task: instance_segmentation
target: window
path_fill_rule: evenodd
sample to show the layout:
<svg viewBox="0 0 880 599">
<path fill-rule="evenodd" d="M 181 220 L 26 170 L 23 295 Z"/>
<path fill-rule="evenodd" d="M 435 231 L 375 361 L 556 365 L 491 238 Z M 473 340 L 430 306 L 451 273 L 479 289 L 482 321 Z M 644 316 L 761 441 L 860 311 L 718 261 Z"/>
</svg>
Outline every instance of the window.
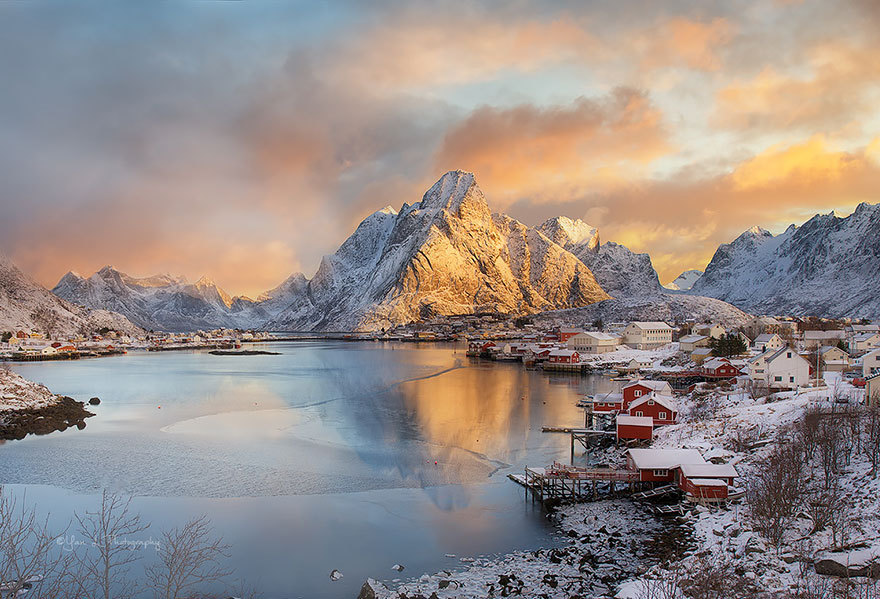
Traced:
<svg viewBox="0 0 880 599">
<path fill-rule="evenodd" d="M 650 400 L 646 403 L 648 403 L 648 405 L 654 405 L 654 400 Z"/>
<path fill-rule="evenodd" d="M 792 352 L 787 352 L 787 358 L 792 358 Z"/>
<path fill-rule="evenodd" d="M 668 470 L 666 469 L 657 469 L 653 470 L 653 475 L 657 477 L 663 477 L 668 476 Z"/>
<path fill-rule="evenodd" d="M 662 420 L 662 419 L 666 419 L 666 412 L 662 411 L 658 413 L 658 418 Z"/>
<path fill-rule="evenodd" d="M 635 415 L 638 417 L 642 417 L 644 415 L 642 411 L 637 411 Z"/>
<path fill-rule="evenodd" d="M 635 397 L 639 397 L 642 395 L 642 391 L 638 390 L 635 390 L 634 395 Z"/>
<path fill-rule="evenodd" d="M 775 376 L 774 380 L 777 382 L 781 382 L 782 381 L 782 377 L 780 376 Z"/>
<path fill-rule="evenodd" d="M 792 384 L 795 380 L 795 379 L 792 375 L 790 378 L 790 382 L 792 382 Z"/>
</svg>

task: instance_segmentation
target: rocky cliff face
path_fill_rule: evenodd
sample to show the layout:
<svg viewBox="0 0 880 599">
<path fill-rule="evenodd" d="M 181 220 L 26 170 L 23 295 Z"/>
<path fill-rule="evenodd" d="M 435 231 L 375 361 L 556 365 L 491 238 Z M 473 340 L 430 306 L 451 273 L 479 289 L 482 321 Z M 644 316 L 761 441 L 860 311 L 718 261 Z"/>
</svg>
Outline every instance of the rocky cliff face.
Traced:
<svg viewBox="0 0 880 599">
<path fill-rule="evenodd" d="M 445 315 L 489 311 L 524 313 L 585 305 L 608 298 L 587 267 L 578 258 L 539 232 L 505 216 L 492 214 L 472 174 L 453 170 L 442 177 L 415 205 L 404 204 L 398 213 L 389 207 L 368 217 L 334 255 L 326 257 L 308 286 L 307 299 L 288 308 L 267 324 L 267 328 L 340 330 L 357 329 L 376 329 L 440 314 Z"/>
<path fill-rule="evenodd" d="M 689 293 L 719 298 L 748 311 L 775 314 L 798 314 L 835 317 L 876 317 L 880 312 L 880 294 L 877 290 L 877 282 L 880 278 L 880 205 L 860 204 L 851 216 L 842 219 L 833 214 L 817 215 L 799 227 L 792 225 L 784 233 L 775 236 L 760 227 L 755 227 L 743 233 L 732 242 L 719 247 L 702 276 L 696 282 Z"/>
<path fill-rule="evenodd" d="M 54 295 L 21 271 L 7 257 L 0 255 L 0 331 L 34 330 L 45 334 L 49 332 L 56 336 L 80 334 L 88 334 L 105 327 L 127 334 L 136 334 L 142 331 L 125 317 L 117 313 L 101 309 L 90 309 L 70 303 Z"/>
<path fill-rule="evenodd" d="M 661 287 L 649 255 L 645 253 L 639 254 L 633 252 L 624 246 L 612 242 L 600 243 L 598 230 L 580 220 L 572 220 L 565 217 L 555 217 L 544 222 L 537 228 L 545 235 L 572 253 L 590 269 L 603 289 L 613 297 L 646 296 L 661 293 Z"/>
</svg>

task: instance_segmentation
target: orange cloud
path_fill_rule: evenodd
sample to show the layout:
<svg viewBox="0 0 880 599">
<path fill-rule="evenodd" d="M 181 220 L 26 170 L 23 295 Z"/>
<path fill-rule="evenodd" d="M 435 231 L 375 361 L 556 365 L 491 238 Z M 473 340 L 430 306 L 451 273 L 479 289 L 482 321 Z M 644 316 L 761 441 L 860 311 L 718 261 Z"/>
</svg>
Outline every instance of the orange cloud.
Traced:
<svg viewBox="0 0 880 599">
<path fill-rule="evenodd" d="M 641 55 L 642 65 L 651 68 L 658 68 L 681 65 L 694 69 L 708 71 L 717 71 L 722 67 L 722 63 L 717 50 L 729 43 L 734 38 L 735 28 L 727 19 L 717 18 L 709 22 L 697 21 L 681 17 L 668 20 L 651 29 L 640 32 L 634 36 L 633 42 Z"/>
<path fill-rule="evenodd" d="M 606 188 L 640 171 L 657 158 L 671 152 L 661 114 L 643 93 L 627 88 L 618 88 L 606 97 L 596 100 L 580 98 L 568 106 L 543 108 L 528 104 L 506 109 L 483 107 L 476 110 L 447 134 L 437 154 L 436 172 L 458 167 L 474 171 L 491 198 L 503 205 L 513 199 L 529 196 L 540 201 L 547 192 L 556 189 L 565 197 L 591 186 Z"/>
<path fill-rule="evenodd" d="M 879 47 L 842 42 L 825 42 L 809 49 L 800 73 L 794 74 L 781 71 L 777 67 L 766 66 L 751 79 L 737 80 L 727 84 L 716 93 L 716 105 L 710 119 L 714 126 L 736 130 L 758 130 L 763 131 L 802 129 L 810 131 L 823 130 L 827 131 L 853 122 L 858 125 L 866 118 L 875 114 L 877 101 L 880 96 L 876 82 L 880 76 L 880 61 L 875 60 Z"/>
</svg>

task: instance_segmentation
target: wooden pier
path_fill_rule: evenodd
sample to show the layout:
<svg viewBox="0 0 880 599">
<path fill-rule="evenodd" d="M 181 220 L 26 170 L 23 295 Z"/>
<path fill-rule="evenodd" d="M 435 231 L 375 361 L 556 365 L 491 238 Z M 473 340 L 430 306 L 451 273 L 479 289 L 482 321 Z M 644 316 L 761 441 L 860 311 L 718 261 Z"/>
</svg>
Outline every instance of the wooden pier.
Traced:
<svg viewBox="0 0 880 599">
<path fill-rule="evenodd" d="M 543 503 L 549 500 L 584 500 L 598 497 L 598 483 L 610 484 L 612 492 L 616 490 L 616 485 L 621 482 L 627 490 L 640 483 L 637 471 L 606 468 L 582 468 L 555 463 L 547 468 L 526 467 L 523 475 L 510 473 L 509 478 L 531 492 L 533 499 L 537 499 Z"/>
</svg>

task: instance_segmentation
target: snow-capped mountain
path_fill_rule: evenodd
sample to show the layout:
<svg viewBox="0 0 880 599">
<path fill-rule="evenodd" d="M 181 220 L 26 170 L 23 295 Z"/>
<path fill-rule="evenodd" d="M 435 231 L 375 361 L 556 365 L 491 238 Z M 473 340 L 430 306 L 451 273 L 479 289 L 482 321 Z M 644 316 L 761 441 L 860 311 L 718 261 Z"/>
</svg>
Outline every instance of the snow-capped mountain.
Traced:
<svg viewBox="0 0 880 599">
<path fill-rule="evenodd" d="M 689 293 L 716 297 L 753 312 L 776 314 L 798 314 L 835 317 L 876 317 L 880 312 L 880 294 L 876 285 L 880 277 L 880 206 L 862 203 L 849 217 L 839 218 L 833 213 L 815 216 L 799 227 L 792 225 L 784 232 L 775 236 L 765 229 L 754 227 L 743 233 L 732 242 L 719 247 L 702 277 L 697 280 Z"/>
<path fill-rule="evenodd" d="M 69 271 L 52 290 L 55 294 L 69 301 L 89 307 L 113 310 L 127 316 L 130 320 L 147 329 L 172 331 L 187 331 L 228 327 L 257 328 L 286 306 L 287 293 L 296 287 L 294 276 L 263 296 L 261 302 L 239 297 L 233 298 L 208 277 L 203 277 L 194 283 L 188 283 L 184 278 L 164 275 L 141 278 L 132 277 L 108 265 L 87 278 Z"/>
<path fill-rule="evenodd" d="M 327 330 L 376 329 L 432 316 L 488 311 L 531 313 L 544 310 L 582 306 L 609 298 L 587 267 L 575 256 L 540 232 L 504 215 L 493 215 L 471 172 L 449 171 L 413 205 L 404 204 L 399 212 L 388 206 L 366 218 L 335 254 L 325 257 L 300 302 L 295 302 L 265 326 L 281 330 L 313 329 Z"/>
<path fill-rule="evenodd" d="M 100 309 L 91 309 L 72 304 L 56 296 L 18 269 L 10 259 L 0 254 L 0 331 L 35 331 L 57 335 L 89 334 L 105 327 L 126 334 L 133 335 L 142 332 L 137 326 L 120 314 Z"/>
<path fill-rule="evenodd" d="M 675 280 L 663 286 L 667 289 L 677 291 L 686 291 L 691 289 L 696 281 L 702 276 L 703 271 L 694 269 L 683 271 Z"/>
<path fill-rule="evenodd" d="M 612 242 L 600 243 L 598 230 L 580 220 L 572 220 L 566 217 L 555 217 L 544 222 L 538 228 L 543 234 L 572 253 L 590 269 L 603 289 L 613 297 L 627 297 L 651 295 L 661 292 L 659 280 L 649 255 L 645 253 L 639 254 L 633 252 L 624 246 Z"/>
</svg>

